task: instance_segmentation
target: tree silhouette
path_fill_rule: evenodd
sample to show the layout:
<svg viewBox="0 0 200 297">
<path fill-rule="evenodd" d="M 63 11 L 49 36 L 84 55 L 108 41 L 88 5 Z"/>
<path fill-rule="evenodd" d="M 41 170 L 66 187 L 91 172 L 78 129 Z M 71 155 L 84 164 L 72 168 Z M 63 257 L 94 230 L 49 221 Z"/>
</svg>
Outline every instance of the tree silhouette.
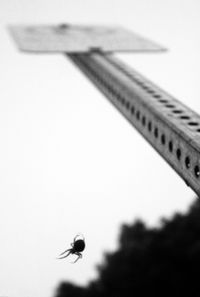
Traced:
<svg viewBox="0 0 200 297">
<path fill-rule="evenodd" d="M 79 287 L 69 283 L 61 283 L 56 293 L 56 297 L 118 297 L 128 297 L 132 296 L 137 297 L 151 296 L 168 297 L 190 296 L 195 297 L 200 295 L 199 291 L 200 287 L 199 283 L 200 271 L 200 204 L 199 198 L 186 214 L 175 214 L 171 220 L 163 219 L 159 228 L 149 228 L 143 222 L 139 220 L 130 225 L 122 225 L 119 241 L 119 247 L 115 253 L 107 253 L 103 263 L 97 267 L 98 271 L 98 279 L 92 282 L 86 287 Z"/>
</svg>

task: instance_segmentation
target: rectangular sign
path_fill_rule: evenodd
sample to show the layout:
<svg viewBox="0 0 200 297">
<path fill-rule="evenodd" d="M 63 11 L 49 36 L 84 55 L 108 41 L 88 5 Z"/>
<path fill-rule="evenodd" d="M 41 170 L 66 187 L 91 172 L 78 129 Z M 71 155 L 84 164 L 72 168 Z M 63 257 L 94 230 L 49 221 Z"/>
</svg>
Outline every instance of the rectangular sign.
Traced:
<svg viewBox="0 0 200 297">
<path fill-rule="evenodd" d="M 77 25 L 63 24 L 57 25 L 18 25 L 9 27 L 10 31 L 20 50 L 27 52 L 40 53 L 59 53 L 63 52 L 68 53 L 81 53 L 93 51 L 110 52 L 137 52 L 162 51 L 166 49 L 156 43 L 120 27 L 96 26 Z"/>
</svg>

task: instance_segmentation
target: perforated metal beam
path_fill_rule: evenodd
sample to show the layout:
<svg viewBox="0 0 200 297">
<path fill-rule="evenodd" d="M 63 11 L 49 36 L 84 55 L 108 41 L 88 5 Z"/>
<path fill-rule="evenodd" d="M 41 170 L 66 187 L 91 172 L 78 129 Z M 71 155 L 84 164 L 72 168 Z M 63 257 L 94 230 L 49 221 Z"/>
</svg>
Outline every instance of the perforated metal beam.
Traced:
<svg viewBox="0 0 200 297">
<path fill-rule="evenodd" d="M 199 196 L 200 194 L 200 116 L 196 113 L 164 91 L 140 74 L 112 56 L 99 53 L 91 53 L 89 54 L 74 54 L 68 55 L 75 63 L 92 81 L 106 96 L 113 104 L 144 137 L 185 181 Z"/>
</svg>

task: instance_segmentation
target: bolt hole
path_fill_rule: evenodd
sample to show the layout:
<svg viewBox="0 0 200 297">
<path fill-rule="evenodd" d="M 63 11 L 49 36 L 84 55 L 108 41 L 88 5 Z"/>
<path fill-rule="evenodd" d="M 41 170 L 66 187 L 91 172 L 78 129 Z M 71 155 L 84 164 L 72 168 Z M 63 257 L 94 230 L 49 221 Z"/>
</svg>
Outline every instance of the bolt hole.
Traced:
<svg viewBox="0 0 200 297">
<path fill-rule="evenodd" d="M 164 146 L 165 142 L 165 134 L 162 134 L 161 137 L 161 142 Z"/>
<path fill-rule="evenodd" d="M 137 111 L 136 116 L 137 120 L 141 119 L 140 118 L 140 111 Z"/>
<path fill-rule="evenodd" d="M 195 131 L 200 132 L 200 128 Z"/>
<path fill-rule="evenodd" d="M 158 137 L 158 129 L 159 128 L 155 127 L 154 131 L 154 135 L 157 139 Z"/>
<path fill-rule="evenodd" d="M 175 106 L 171 104 L 166 104 L 166 107 L 169 108 L 175 108 Z"/>
<path fill-rule="evenodd" d="M 198 178 L 200 175 L 200 169 L 198 165 L 197 164 L 194 168 L 194 172 L 196 177 Z"/>
<path fill-rule="evenodd" d="M 161 98 L 161 95 L 157 94 L 154 94 L 153 97 L 156 98 Z"/>
<path fill-rule="evenodd" d="M 161 103 L 168 103 L 168 101 L 164 99 L 157 100 Z"/>
<path fill-rule="evenodd" d="M 126 108 L 129 109 L 130 105 L 130 104 L 127 100 L 126 104 Z"/>
<path fill-rule="evenodd" d="M 134 114 L 135 110 L 135 107 L 133 105 L 131 108 L 131 114 Z"/>
<path fill-rule="evenodd" d="M 148 90 L 146 91 L 150 90 L 148 86 L 144 85 L 143 84 L 143 89 Z"/>
<path fill-rule="evenodd" d="M 171 141 L 169 141 L 169 151 L 172 152 L 173 150 L 173 142 Z"/>
<path fill-rule="evenodd" d="M 178 160 L 182 159 L 181 158 L 181 149 L 178 148 L 176 151 L 176 155 Z"/>
<path fill-rule="evenodd" d="M 146 91 L 150 94 L 154 94 L 155 93 L 154 90 L 150 89 L 149 89 Z"/>
<path fill-rule="evenodd" d="M 63 30 L 69 29 L 70 27 L 70 25 L 65 23 L 60 24 L 58 25 L 58 29 Z"/>
<path fill-rule="evenodd" d="M 196 122 L 189 122 L 188 125 L 193 126 L 198 126 L 198 123 Z"/>
<path fill-rule="evenodd" d="M 146 117 L 144 115 L 142 118 L 142 123 L 144 127 L 146 124 Z"/>
<path fill-rule="evenodd" d="M 88 50 L 90 52 L 101 52 L 102 50 L 103 49 L 99 46 L 94 47 L 96 46 L 90 46 Z"/>
<path fill-rule="evenodd" d="M 191 163 L 190 162 L 190 157 L 188 156 L 185 158 L 185 162 L 186 168 L 190 168 Z"/>
<path fill-rule="evenodd" d="M 118 96 L 117 99 L 120 103 L 121 101 L 121 96 Z"/>
<path fill-rule="evenodd" d="M 122 103 L 122 96 L 120 95 L 117 97 L 118 101 Z M 111 91 L 112 91 L 112 90 L 111 89 Z"/>
<path fill-rule="evenodd" d="M 152 129 L 152 124 L 150 120 L 148 123 L 148 129 L 150 133 Z"/>
<path fill-rule="evenodd" d="M 180 110 L 173 110 L 172 112 L 176 114 L 180 114 L 184 112 Z"/>
<path fill-rule="evenodd" d="M 185 115 L 181 116 L 180 115 L 180 119 L 186 120 L 190 119 L 190 117 Z"/>
</svg>

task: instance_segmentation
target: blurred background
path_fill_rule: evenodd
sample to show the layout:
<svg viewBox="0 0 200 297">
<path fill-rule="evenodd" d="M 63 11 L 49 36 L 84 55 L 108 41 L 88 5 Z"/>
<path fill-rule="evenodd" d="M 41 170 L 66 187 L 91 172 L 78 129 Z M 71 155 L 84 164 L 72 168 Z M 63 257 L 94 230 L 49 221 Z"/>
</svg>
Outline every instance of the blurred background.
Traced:
<svg viewBox="0 0 200 297">
<path fill-rule="evenodd" d="M 195 195 L 169 166 L 76 68 L 62 55 L 39 55 L 23 54 L 18 51 L 6 28 L 9 24 L 55 24 L 59 23 L 121 25 L 137 33 L 156 41 L 169 49 L 168 53 L 152 54 L 121 54 L 115 55 L 197 112 L 200 110 L 200 90 L 198 86 L 200 74 L 200 21 L 199 16 L 200 4 L 199 0 L 84 0 L 0 0 L 0 190 L 0 296 L 43 297 L 54 296 L 59 283 L 67 281 L 80 285 L 86 285 L 91 280 L 97 277 L 96 265 L 104 262 L 104 252 L 114 252 L 118 246 L 118 240 L 122 224 L 130 224 L 139 218 L 150 228 L 160 225 L 160 218 L 165 217 L 170 218 L 177 212 L 186 213 L 189 206 L 196 200 Z M 82 259 L 72 266 L 68 258 L 62 261 L 56 260 L 57 255 L 68 247 L 77 233 L 84 234 L 87 246 Z"/>
</svg>

